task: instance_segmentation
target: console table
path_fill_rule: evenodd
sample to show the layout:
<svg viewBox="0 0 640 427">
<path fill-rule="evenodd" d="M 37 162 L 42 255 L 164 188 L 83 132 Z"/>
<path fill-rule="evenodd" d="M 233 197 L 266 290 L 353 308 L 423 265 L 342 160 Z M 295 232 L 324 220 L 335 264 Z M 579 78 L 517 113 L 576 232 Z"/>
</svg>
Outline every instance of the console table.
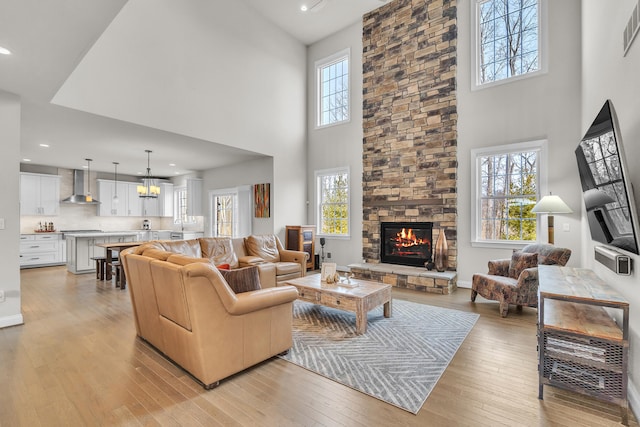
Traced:
<svg viewBox="0 0 640 427">
<path fill-rule="evenodd" d="M 627 368 L 629 341 L 629 302 L 590 270 L 567 267 L 549 266 L 539 266 L 538 346 L 539 360 L 539 399 L 543 399 L 543 385 L 550 385 L 570 390 L 619 405 L 623 424 L 628 425 Z M 620 326 L 604 308 L 612 309 L 620 315 Z"/>
</svg>

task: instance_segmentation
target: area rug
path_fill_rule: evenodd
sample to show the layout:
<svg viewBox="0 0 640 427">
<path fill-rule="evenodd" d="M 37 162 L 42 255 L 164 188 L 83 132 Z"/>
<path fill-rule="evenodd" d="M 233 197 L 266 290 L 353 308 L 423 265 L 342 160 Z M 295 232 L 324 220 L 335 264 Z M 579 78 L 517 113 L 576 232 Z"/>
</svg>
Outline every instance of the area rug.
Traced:
<svg viewBox="0 0 640 427">
<path fill-rule="evenodd" d="M 279 357 L 302 367 L 415 414 L 419 411 L 478 318 L 477 314 L 397 300 L 393 300 L 392 314 L 391 318 L 384 318 L 381 306 L 368 313 L 368 329 L 364 335 L 355 335 L 355 314 L 297 300 L 294 304 L 293 346 L 289 353 Z"/>
</svg>

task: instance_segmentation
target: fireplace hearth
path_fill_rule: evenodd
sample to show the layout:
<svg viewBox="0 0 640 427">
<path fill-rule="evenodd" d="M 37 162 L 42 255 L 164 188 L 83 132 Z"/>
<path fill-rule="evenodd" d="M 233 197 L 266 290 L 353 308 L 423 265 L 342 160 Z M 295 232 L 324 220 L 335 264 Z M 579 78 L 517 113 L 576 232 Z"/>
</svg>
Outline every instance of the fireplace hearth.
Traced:
<svg viewBox="0 0 640 427">
<path fill-rule="evenodd" d="M 432 260 L 432 236 L 433 222 L 381 222 L 381 247 L 380 262 L 387 263 L 414 266 L 423 266 Z"/>
</svg>

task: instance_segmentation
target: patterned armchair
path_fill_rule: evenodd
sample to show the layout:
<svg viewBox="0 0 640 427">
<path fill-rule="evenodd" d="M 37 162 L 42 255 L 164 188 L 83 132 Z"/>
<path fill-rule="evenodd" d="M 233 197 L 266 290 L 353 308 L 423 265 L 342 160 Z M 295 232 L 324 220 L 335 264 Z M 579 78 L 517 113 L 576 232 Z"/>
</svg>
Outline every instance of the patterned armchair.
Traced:
<svg viewBox="0 0 640 427">
<path fill-rule="evenodd" d="M 520 311 L 524 305 L 533 307 L 537 307 L 538 301 L 538 272 L 537 265 L 566 265 L 571 255 L 571 250 L 546 244 L 533 244 L 525 246 L 521 251 L 514 251 L 511 259 L 490 260 L 488 264 L 489 270 L 488 274 L 474 274 L 472 280 L 471 301 L 475 302 L 478 294 L 487 299 L 498 301 L 500 305 L 500 315 L 505 318 L 508 314 L 509 304 L 515 304 Z"/>
</svg>

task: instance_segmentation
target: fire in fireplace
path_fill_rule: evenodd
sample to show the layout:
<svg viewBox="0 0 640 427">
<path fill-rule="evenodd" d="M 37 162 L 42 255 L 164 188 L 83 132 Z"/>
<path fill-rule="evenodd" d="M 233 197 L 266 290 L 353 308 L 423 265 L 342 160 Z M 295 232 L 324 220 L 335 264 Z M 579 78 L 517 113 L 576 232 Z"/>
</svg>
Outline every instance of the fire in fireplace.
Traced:
<svg viewBox="0 0 640 427">
<path fill-rule="evenodd" d="M 433 222 L 381 222 L 381 254 L 380 261 L 383 263 L 389 263 L 414 266 L 423 266 L 432 259 L 432 234 Z"/>
</svg>

